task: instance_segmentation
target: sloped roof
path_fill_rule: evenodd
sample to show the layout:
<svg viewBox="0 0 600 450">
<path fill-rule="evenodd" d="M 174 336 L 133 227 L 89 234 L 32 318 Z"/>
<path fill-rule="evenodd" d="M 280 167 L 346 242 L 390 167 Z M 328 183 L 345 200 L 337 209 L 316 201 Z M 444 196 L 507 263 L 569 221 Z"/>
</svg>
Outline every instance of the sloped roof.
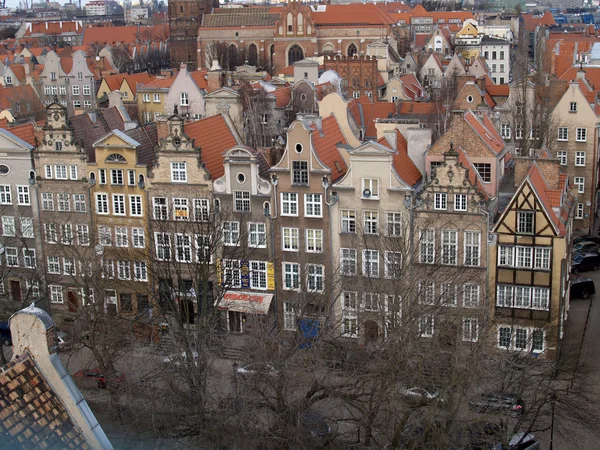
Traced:
<svg viewBox="0 0 600 450">
<path fill-rule="evenodd" d="M 0 87 L 0 111 L 12 108 L 12 103 L 19 103 L 22 105 L 28 102 L 32 102 L 31 111 L 39 110 L 42 106 L 41 102 L 31 85 L 24 84 L 19 86 Z M 22 107 L 21 113 L 27 113 L 26 108 Z"/>
<path fill-rule="evenodd" d="M 88 161 L 92 163 L 95 162 L 95 152 L 92 144 L 113 130 L 124 130 L 124 122 L 117 108 L 113 107 L 105 110 L 101 110 L 97 112 L 95 122 L 93 122 L 88 114 L 75 115 L 69 119 L 74 131 L 74 137 L 78 144 L 82 144 L 86 151 L 88 156 Z"/>
<path fill-rule="evenodd" d="M 54 22 L 34 22 L 27 26 L 24 34 L 25 38 L 34 34 L 42 34 L 59 35 L 63 33 L 76 33 L 80 34 L 83 30 L 81 22 L 76 21 L 58 21 Z"/>
<path fill-rule="evenodd" d="M 160 41 L 164 37 L 168 36 L 168 25 L 161 24 L 147 27 L 139 27 L 136 25 L 128 26 L 106 27 L 87 27 L 84 32 L 82 44 L 85 45 L 96 43 L 96 42 L 111 45 L 111 44 L 122 43 L 131 44 L 136 42 L 139 35 L 138 31 L 139 29 L 142 35 L 149 34 L 156 40 Z"/>
<path fill-rule="evenodd" d="M 396 150 L 393 156 L 392 166 L 399 177 L 401 179 L 410 186 L 415 185 L 422 177 L 420 172 L 412 160 L 408 155 L 407 148 L 407 141 L 399 130 L 395 129 L 396 139 Z M 378 143 L 391 149 L 394 149 L 390 145 L 385 137 L 382 137 L 377 140 Z"/>
<path fill-rule="evenodd" d="M 458 161 L 464 168 L 468 169 L 468 178 L 472 185 L 476 186 L 479 192 L 485 199 L 489 198 L 488 194 L 484 186 L 483 181 L 480 176 L 478 172 L 474 167 L 467 156 L 460 147 L 455 149 L 458 154 Z"/>
<path fill-rule="evenodd" d="M 137 164 L 149 166 L 154 162 L 155 158 L 158 141 L 157 122 L 153 122 L 141 127 L 139 127 L 132 130 L 125 131 L 124 134 L 137 143 L 140 143 L 136 150 L 137 158 Z"/>
<path fill-rule="evenodd" d="M 160 78 L 154 77 L 145 82 L 141 85 L 137 87 L 137 90 L 152 90 L 169 89 L 175 80 L 176 77 Z"/>
<path fill-rule="evenodd" d="M 73 64 L 73 58 L 71 57 L 60 57 L 59 59 L 61 67 L 65 74 L 70 74 Z"/>
<path fill-rule="evenodd" d="M 190 139 L 194 139 L 195 146 L 200 148 L 202 161 L 214 180 L 224 175 L 224 168 L 223 164 L 224 158 L 223 154 L 228 149 L 238 144 L 234 133 L 229 127 L 228 123 L 222 115 L 216 115 L 186 124 L 184 128 L 185 133 Z"/>
<path fill-rule="evenodd" d="M 487 82 L 486 84 L 486 89 L 489 94 L 493 97 L 508 97 L 510 92 L 510 88 L 509 85 L 505 84 L 500 84 L 496 85 L 492 83 L 488 84 Z"/>
<path fill-rule="evenodd" d="M 359 126 L 365 127 L 365 138 L 376 138 L 377 134 L 375 123 L 375 119 L 380 119 L 387 118 L 395 113 L 395 104 L 390 102 L 378 102 L 374 103 L 366 96 L 362 96 L 350 102 L 348 108 L 356 124 Z"/>
<path fill-rule="evenodd" d="M 556 214 L 553 207 L 553 202 L 556 203 L 556 198 L 557 194 L 559 200 L 562 196 L 562 193 L 548 189 L 548 185 L 540 171 L 537 164 L 534 161 L 531 165 L 527 174 L 526 178 L 534 189 L 543 205 L 546 212 L 550 220 L 558 231 L 563 234 L 565 230 L 565 226 L 564 225 Z M 559 207 L 560 205 L 560 199 L 559 201 Z"/>
<path fill-rule="evenodd" d="M 503 141 L 498 134 L 495 128 L 485 113 L 483 116 L 483 122 L 478 119 L 470 110 L 464 115 L 464 119 L 480 137 L 482 140 L 493 153 L 497 155 L 503 150 L 505 146 Z"/>
<path fill-rule="evenodd" d="M 315 12 L 311 11 L 310 16 L 317 26 L 374 26 L 372 25 L 387 26 L 392 25 L 396 22 L 394 18 L 391 14 L 372 3 L 352 3 L 350 4 L 328 4 L 321 10 Z"/>
<path fill-rule="evenodd" d="M 123 80 L 127 75 L 128 74 L 120 73 L 119 74 L 115 74 L 104 76 L 103 80 L 107 82 L 106 83 L 111 92 L 119 89 Z"/>
<path fill-rule="evenodd" d="M 281 16 L 277 13 L 270 13 L 267 8 L 233 8 L 225 10 L 221 9 L 215 10 L 216 13 L 204 15 L 202 22 L 202 28 L 222 28 L 243 27 L 247 28 L 256 27 L 269 27 L 274 26 L 276 22 Z"/>
<path fill-rule="evenodd" d="M 424 90 L 422 86 L 417 79 L 415 73 L 412 73 L 401 76 L 400 79 L 402 82 L 404 91 L 406 96 L 413 100 L 415 100 L 421 96 Z"/>
<path fill-rule="evenodd" d="M 432 35 L 427 33 L 415 33 L 414 44 L 417 49 L 421 49 L 424 48 L 428 41 L 431 39 Z"/>
<path fill-rule="evenodd" d="M 544 26 L 555 25 L 556 23 L 552 14 L 548 11 L 546 11 L 543 16 L 535 16 L 532 14 L 526 14 L 522 13 L 520 16 L 522 20 L 527 31 L 535 31 L 537 26 Z"/>
<path fill-rule="evenodd" d="M 345 162 L 337 147 L 340 144 L 344 145 L 348 144 L 334 115 L 322 119 L 320 130 L 316 130 L 312 132 L 312 141 L 313 147 L 321 162 L 331 169 L 331 173 L 332 183 L 342 177 L 347 172 L 347 167 Z"/>
<path fill-rule="evenodd" d="M 600 92 L 600 67 L 584 67 L 583 70 L 585 74 L 585 77 L 591 85 L 595 92 Z M 577 74 L 580 69 L 579 67 L 571 67 L 558 77 L 565 81 L 571 81 L 577 79 Z"/>
<path fill-rule="evenodd" d="M 18 82 L 25 83 L 26 81 L 26 76 L 25 67 L 21 64 L 12 64 L 9 66 L 12 71 L 17 79 L 20 81 Z"/>
<path fill-rule="evenodd" d="M 148 82 L 153 77 L 146 72 L 141 72 L 136 74 L 126 75 L 123 81 L 122 80 L 119 86 L 120 88 L 125 80 L 126 81 L 133 94 L 136 95 L 138 87 L 138 84 Z M 174 82 L 174 77 L 173 80 Z"/>
<path fill-rule="evenodd" d="M 285 86 L 268 93 L 274 96 L 276 100 L 275 105 L 276 108 L 284 108 L 290 103 L 291 99 L 291 86 Z"/>
<path fill-rule="evenodd" d="M 405 114 L 410 114 L 427 115 L 434 114 L 436 110 L 436 104 L 431 102 L 401 102 L 399 106 L 399 110 L 398 112 L 400 115 Z"/>
<path fill-rule="evenodd" d="M 197 70 L 195 71 L 189 72 L 190 75 L 199 89 L 207 89 L 208 87 L 207 75 L 208 71 L 206 70 Z"/>
<path fill-rule="evenodd" d="M 6 121 L 0 122 L 0 126 L 19 138 L 24 141 L 33 146 L 37 145 L 34 133 L 34 122 L 28 122 L 20 125 L 12 126 Z M 41 122 L 37 124 L 44 124 Z"/>
</svg>

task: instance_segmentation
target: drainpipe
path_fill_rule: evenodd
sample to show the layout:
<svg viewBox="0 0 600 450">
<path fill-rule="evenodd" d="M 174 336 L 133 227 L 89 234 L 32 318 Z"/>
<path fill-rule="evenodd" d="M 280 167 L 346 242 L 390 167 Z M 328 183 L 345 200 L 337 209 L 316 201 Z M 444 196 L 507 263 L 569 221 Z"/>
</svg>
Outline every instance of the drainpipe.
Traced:
<svg viewBox="0 0 600 450">
<path fill-rule="evenodd" d="M 327 201 L 327 195 L 330 184 L 328 177 L 325 175 L 322 180 L 322 184 L 324 191 L 324 201 L 328 208 L 328 215 L 329 221 L 328 225 L 329 231 L 329 261 L 332 272 L 334 266 L 333 262 L 334 260 L 333 249 L 333 237 L 332 216 L 331 211 L 332 207 L 339 201 L 337 196 L 332 196 L 331 201 Z M 336 293 L 332 286 L 331 293 L 331 301 L 329 313 L 326 316 L 326 326 L 328 323 L 331 319 L 332 314 L 336 300 Z M 333 272 L 331 275 L 333 281 Z"/>
<path fill-rule="evenodd" d="M 277 267 L 275 245 L 275 227 L 274 222 L 278 217 L 278 202 L 277 191 L 278 179 L 276 174 L 272 174 L 271 179 L 271 183 L 273 187 L 273 204 L 270 212 L 264 211 L 264 215 L 269 219 L 271 244 L 271 256 L 273 263 L 273 267 L 274 287 L 273 296 L 275 319 L 274 325 L 271 331 L 278 331 L 278 316 L 279 312 L 277 290 L 277 274 L 278 272 Z M 273 210 L 276 212 L 273 214 Z"/>
</svg>

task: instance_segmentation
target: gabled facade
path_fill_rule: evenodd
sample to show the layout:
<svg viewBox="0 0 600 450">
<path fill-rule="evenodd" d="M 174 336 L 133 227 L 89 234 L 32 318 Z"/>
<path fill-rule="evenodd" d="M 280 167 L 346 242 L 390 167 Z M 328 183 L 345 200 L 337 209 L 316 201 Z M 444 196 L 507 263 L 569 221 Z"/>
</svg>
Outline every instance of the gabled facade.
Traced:
<svg viewBox="0 0 600 450">
<path fill-rule="evenodd" d="M 481 41 L 481 54 L 485 59 L 490 70 L 489 74 L 494 84 L 504 84 L 510 81 L 511 73 L 510 43 L 506 40 L 485 36 Z"/>
<path fill-rule="evenodd" d="M 421 82 L 425 88 L 437 88 L 441 87 L 441 81 L 443 77 L 444 72 L 439 55 L 435 53 L 431 53 L 421 68 L 419 73 Z"/>
<path fill-rule="evenodd" d="M 72 59 L 72 69 L 67 75 L 67 89 L 69 90 L 68 101 L 72 112 L 78 111 L 88 110 L 96 107 L 96 85 L 94 75 L 89 69 L 86 57 L 84 52 L 80 50 L 74 53 Z"/>
<path fill-rule="evenodd" d="M 451 55 L 453 48 L 450 35 L 448 28 L 437 28 L 433 33 L 426 44 L 425 47 L 426 50 L 435 52 L 448 57 Z"/>
<path fill-rule="evenodd" d="M 167 115 L 173 115 L 176 107 L 182 116 L 197 120 L 205 116 L 205 103 L 203 90 L 199 88 L 188 71 L 186 65 L 182 64 L 178 73 L 175 79 L 171 85 L 165 99 L 166 104 L 164 113 Z"/>
<path fill-rule="evenodd" d="M 72 110 L 73 105 L 69 101 L 67 89 L 68 87 L 66 82 L 67 76 L 62 67 L 60 61 L 60 57 L 53 51 L 49 51 L 46 57 L 44 68 L 39 77 L 40 85 L 39 92 L 41 101 L 47 106 L 51 104 L 57 97 L 60 104 L 66 107 L 71 116 Z"/>
</svg>

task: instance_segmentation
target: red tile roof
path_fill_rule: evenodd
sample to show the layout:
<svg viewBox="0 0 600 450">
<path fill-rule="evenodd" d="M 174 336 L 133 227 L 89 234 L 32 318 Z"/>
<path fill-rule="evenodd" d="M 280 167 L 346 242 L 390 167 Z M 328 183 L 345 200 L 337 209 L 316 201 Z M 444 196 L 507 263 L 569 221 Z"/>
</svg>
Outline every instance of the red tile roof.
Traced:
<svg viewBox="0 0 600 450">
<path fill-rule="evenodd" d="M 217 115 L 186 124 L 184 130 L 188 137 L 195 140 L 195 145 L 201 149 L 201 156 L 202 160 L 210 174 L 212 181 L 224 175 L 224 168 L 223 164 L 225 151 L 238 144 L 234 134 L 230 128 L 222 115 Z"/>
<path fill-rule="evenodd" d="M 119 89 L 123 80 L 127 75 L 128 74 L 111 74 L 113 75 L 108 75 L 103 78 L 111 92 Z"/>
<path fill-rule="evenodd" d="M 291 86 L 286 86 L 269 93 L 275 97 L 276 101 L 275 108 L 284 108 L 290 103 L 291 99 Z"/>
<path fill-rule="evenodd" d="M 534 160 L 530 167 L 526 177 L 536 192 L 542 203 L 550 220 L 552 221 L 559 233 L 563 234 L 565 230 L 565 226 L 557 216 L 553 208 L 553 203 L 556 204 L 556 208 L 561 206 L 562 191 L 549 190 L 547 183 Z"/>
<path fill-rule="evenodd" d="M 436 110 L 436 104 L 429 102 L 400 102 L 399 112 L 400 115 L 405 114 L 422 114 L 424 115 L 429 114 L 433 114 Z"/>
<path fill-rule="evenodd" d="M 393 160 L 392 164 L 395 171 L 402 180 L 410 186 L 412 186 L 418 182 L 422 177 L 420 172 L 412 160 L 408 155 L 407 148 L 407 141 L 399 130 L 395 130 L 396 134 L 396 151 L 393 156 Z M 386 139 L 383 137 L 376 141 L 389 148 L 392 148 Z"/>
<path fill-rule="evenodd" d="M 333 182 L 344 176 L 347 170 L 346 164 L 337 147 L 338 144 L 346 145 L 347 143 L 336 119 L 334 115 L 322 119 L 321 130 L 316 130 L 312 132 L 312 143 L 315 151 L 322 163 L 331 169 L 331 177 Z"/>
<path fill-rule="evenodd" d="M 532 14 L 521 14 L 522 19 L 525 27 L 525 30 L 530 31 L 535 31 L 537 26 L 542 26 L 555 25 L 556 23 L 552 15 L 549 11 L 546 11 L 543 16 L 535 16 Z"/>
<path fill-rule="evenodd" d="M 25 84 L 18 86 L 0 87 L 0 110 L 12 109 L 13 104 L 20 103 L 21 105 L 21 113 L 26 114 L 26 104 L 30 102 L 30 111 L 34 112 L 43 110 L 43 106 L 38 96 L 30 85 Z"/>
<path fill-rule="evenodd" d="M 169 77 L 167 78 L 152 78 L 150 79 L 142 85 L 137 88 L 138 90 L 142 89 L 143 90 L 147 90 L 168 89 L 172 85 L 175 80 L 175 77 Z"/>
<path fill-rule="evenodd" d="M 24 35 L 26 38 L 34 34 L 42 34 L 59 35 L 63 33 L 74 33 L 72 32 L 80 33 L 83 31 L 82 24 L 77 21 L 59 21 L 55 22 L 34 22 L 27 25 Z"/>
<path fill-rule="evenodd" d="M 483 116 L 483 122 L 478 119 L 470 110 L 464 116 L 464 120 L 468 123 L 492 152 L 497 155 L 504 149 L 505 145 L 491 121 L 485 113 Z"/>
<path fill-rule="evenodd" d="M 416 33 L 415 35 L 414 42 L 416 49 L 423 49 L 428 41 L 429 41 L 432 35 L 431 34 L 421 33 Z"/>
<path fill-rule="evenodd" d="M 105 27 L 91 27 L 85 28 L 82 45 L 86 45 L 98 42 L 99 43 L 109 44 L 122 43 L 131 44 L 136 43 L 140 35 L 138 32 L 138 26 L 131 26 Z M 148 33 L 152 36 L 154 41 L 161 41 L 168 37 L 168 25 L 161 24 L 149 27 L 143 27 L 139 28 L 142 35 Z"/>
<path fill-rule="evenodd" d="M 199 89 L 206 89 L 208 88 L 207 75 L 208 71 L 206 70 L 197 70 L 195 71 L 189 72 L 190 75 Z"/>
<path fill-rule="evenodd" d="M 584 67 L 585 76 L 586 80 L 590 83 L 592 87 L 596 92 L 600 92 L 600 67 Z M 565 81 L 571 81 L 576 79 L 577 74 L 580 69 L 579 67 L 571 67 L 558 77 Z"/>
<path fill-rule="evenodd" d="M 126 75 L 122 81 L 119 87 L 121 87 L 125 81 L 131 90 L 134 96 L 137 94 L 138 84 L 142 84 L 148 82 L 153 77 L 146 72 L 142 72 L 134 74 L 130 75 Z M 172 77 L 171 83 L 174 81 L 175 77 Z"/>
<path fill-rule="evenodd" d="M 489 94 L 493 97 L 508 97 L 510 92 L 510 87 L 506 84 L 502 84 L 496 85 L 492 83 L 486 83 L 486 89 Z"/>
<path fill-rule="evenodd" d="M 26 78 L 25 67 L 21 64 L 11 64 L 8 66 L 12 71 L 17 79 L 18 79 L 20 83 L 24 83 L 26 82 Z"/>
<path fill-rule="evenodd" d="M 0 127 L 5 129 L 16 136 L 33 146 L 37 145 L 34 135 L 34 122 L 30 122 L 14 126 L 12 126 L 6 121 L 2 121 L 4 122 L 0 122 Z M 43 125 L 44 122 L 39 122 L 38 125 Z"/>
<path fill-rule="evenodd" d="M 485 188 L 484 189 L 483 181 L 480 176 L 477 170 L 473 166 L 467 156 L 459 146 L 456 150 L 458 154 L 458 161 L 463 167 L 467 169 L 468 173 L 468 178 L 472 185 L 476 187 L 481 195 L 486 199 L 490 198 L 489 197 Z"/>
<path fill-rule="evenodd" d="M 421 97 L 424 91 L 423 87 L 421 85 L 417 79 L 414 73 L 412 73 L 399 77 L 402 82 L 405 95 L 414 100 L 415 100 Z"/>
<path fill-rule="evenodd" d="M 71 57 L 60 57 L 59 59 L 61 67 L 65 74 L 70 74 L 73 64 L 73 58 Z"/>
<path fill-rule="evenodd" d="M 395 24 L 395 20 L 390 13 L 382 9 L 378 8 L 375 4 L 371 3 L 359 4 L 361 3 L 353 3 L 351 4 L 339 4 L 333 5 L 329 4 L 325 6 L 324 11 L 311 12 L 310 17 L 317 26 L 372 26 L 374 25 L 387 26 Z"/>
</svg>

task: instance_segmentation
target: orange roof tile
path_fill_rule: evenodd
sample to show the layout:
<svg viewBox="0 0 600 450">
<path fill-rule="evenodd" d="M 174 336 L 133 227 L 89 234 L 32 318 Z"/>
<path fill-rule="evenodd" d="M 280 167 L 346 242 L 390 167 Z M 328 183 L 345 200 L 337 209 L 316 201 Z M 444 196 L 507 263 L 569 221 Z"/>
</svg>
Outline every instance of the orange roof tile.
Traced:
<svg viewBox="0 0 600 450">
<path fill-rule="evenodd" d="M 149 90 L 168 89 L 173 83 L 176 77 L 170 77 L 166 78 L 152 78 L 150 79 L 142 85 L 137 87 L 137 90 Z"/>
<path fill-rule="evenodd" d="M 184 129 L 187 136 L 195 141 L 195 145 L 201 149 L 201 158 L 211 176 L 212 181 L 224 175 L 224 158 L 223 153 L 228 149 L 238 144 L 232 131 L 225 120 L 222 115 L 217 115 L 186 124 Z"/>
<path fill-rule="evenodd" d="M 535 16 L 532 14 L 524 14 L 522 13 L 520 17 L 522 18 L 525 28 L 525 30 L 530 31 L 535 31 L 537 26 L 542 26 L 555 25 L 556 23 L 551 13 L 548 11 L 542 16 Z"/>
<path fill-rule="evenodd" d="M 414 39 L 414 43 L 416 48 L 419 49 L 423 49 L 428 41 L 429 41 L 432 35 L 431 34 L 421 33 L 416 33 Z"/>
<path fill-rule="evenodd" d="M 280 75 L 293 75 L 294 73 L 294 66 L 292 65 L 290 65 L 278 71 Z"/>
<path fill-rule="evenodd" d="M 20 125 L 12 126 L 6 121 L 0 123 L 0 127 L 5 129 L 14 135 L 18 137 L 33 146 L 37 146 L 36 140 L 34 136 L 34 122 L 28 122 Z M 43 121 L 38 124 L 43 124 Z"/>
<path fill-rule="evenodd" d="M 394 24 L 395 20 L 388 12 L 379 8 L 374 3 L 359 4 L 361 3 L 354 3 L 350 4 L 335 4 L 337 5 L 327 4 L 323 11 L 311 12 L 310 17 L 317 26 L 371 26 L 375 25 L 386 26 Z"/>
<path fill-rule="evenodd" d="M 103 79 L 106 83 L 109 89 L 112 91 L 118 90 L 121 86 L 123 79 L 128 75 L 126 74 L 120 73 L 122 74 L 114 74 L 105 76 Z"/>
<path fill-rule="evenodd" d="M 71 57 L 60 57 L 60 64 L 62 69 L 65 73 L 66 74 L 70 74 L 73 64 L 73 58 Z"/>
<path fill-rule="evenodd" d="M 564 226 L 556 215 L 553 208 L 553 201 L 557 203 L 557 207 L 560 207 L 561 192 L 559 191 L 552 192 L 549 188 L 537 165 L 534 161 L 529 169 L 526 179 L 528 179 L 538 195 L 550 219 L 559 231 L 564 231 Z M 556 195 L 558 195 L 558 199 L 557 201 Z"/>
<path fill-rule="evenodd" d="M 583 69 L 585 73 L 585 77 L 591 85 L 596 92 L 600 92 L 600 67 L 585 67 Z M 571 67 L 558 77 L 565 81 L 571 81 L 576 79 L 577 74 L 580 69 L 579 67 Z"/>
<path fill-rule="evenodd" d="M 410 186 L 412 186 L 418 182 L 422 177 L 420 172 L 412 160 L 408 155 L 407 148 L 408 145 L 406 140 L 400 131 L 396 129 L 396 151 L 393 156 L 392 164 L 395 171 L 400 178 Z M 377 142 L 389 148 L 392 148 L 385 137 L 381 137 Z"/>
<path fill-rule="evenodd" d="M 168 37 L 168 25 L 161 24 L 149 27 L 128 26 L 108 27 L 91 27 L 85 28 L 82 45 L 86 45 L 94 43 L 114 44 L 119 43 L 133 44 L 137 41 L 139 36 L 138 29 L 144 34 L 148 33 L 156 41 L 161 41 Z"/>
<path fill-rule="evenodd" d="M 400 102 L 399 114 L 422 114 L 424 115 L 429 114 L 433 114 L 436 110 L 436 104 L 429 102 Z"/>
<path fill-rule="evenodd" d="M 458 161 L 462 166 L 468 170 L 468 178 L 472 185 L 477 187 L 479 192 L 484 198 L 488 199 L 489 197 L 485 188 L 484 189 L 483 181 L 479 175 L 478 171 L 473 167 L 467 155 L 463 151 L 459 146 L 456 150 L 458 154 Z"/>
<path fill-rule="evenodd" d="M 412 73 L 399 77 L 403 84 L 403 88 L 406 95 L 413 100 L 421 97 L 424 91 L 423 87 L 421 85 L 417 79 L 414 73 Z"/>
<path fill-rule="evenodd" d="M 489 118 L 485 113 L 483 116 L 483 122 L 478 119 L 470 110 L 464 115 L 464 119 L 482 139 L 482 140 L 494 154 L 498 154 L 505 148 L 504 142 L 500 137 L 497 131 Z"/>
<path fill-rule="evenodd" d="M 189 72 L 196 85 L 197 85 L 199 89 L 206 89 L 208 88 L 207 75 L 208 71 L 206 70 L 198 70 L 190 72 Z"/>
<path fill-rule="evenodd" d="M 291 86 L 286 86 L 269 93 L 271 95 L 275 96 L 276 101 L 275 108 L 284 108 L 290 103 L 291 99 Z"/>
<path fill-rule="evenodd" d="M 486 89 L 489 94 L 493 97 L 508 97 L 510 92 L 510 87 L 506 84 L 502 84 L 496 85 L 492 83 L 486 83 Z"/>
<path fill-rule="evenodd" d="M 77 21 L 58 21 L 54 22 L 34 22 L 27 25 L 24 35 L 26 38 L 34 34 L 57 35 L 65 33 L 81 33 L 83 30 L 81 23 Z"/>
<path fill-rule="evenodd" d="M 345 162 L 337 147 L 338 144 L 348 144 L 334 115 L 330 116 L 322 119 L 321 126 L 321 130 L 312 132 L 312 143 L 315 151 L 321 162 L 331 169 L 331 181 L 334 182 L 343 176 L 347 172 L 347 167 Z"/>
<path fill-rule="evenodd" d="M 136 95 L 139 84 L 147 83 L 153 77 L 146 72 L 141 72 L 136 74 L 126 75 L 122 81 L 120 87 L 126 82 L 132 92 L 134 96 Z M 174 81 L 175 77 L 172 77 L 171 83 Z"/>
<path fill-rule="evenodd" d="M 21 64 L 12 64 L 9 66 L 12 71 L 17 79 L 20 81 L 18 82 L 24 83 L 26 82 L 26 78 L 25 67 Z"/>
<path fill-rule="evenodd" d="M 31 85 L 23 84 L 22 85 L 5 87 L 0 88 L 0 110 L 11 109 L 15 103 L 25 104 L 30 102 L 31 106 L 31 111 L 39 111 L 43 109 L 43 106 L 37 95 Z M 25 108 L 22 106 L 22 112 L 25 112 Z"/>
</svg>

